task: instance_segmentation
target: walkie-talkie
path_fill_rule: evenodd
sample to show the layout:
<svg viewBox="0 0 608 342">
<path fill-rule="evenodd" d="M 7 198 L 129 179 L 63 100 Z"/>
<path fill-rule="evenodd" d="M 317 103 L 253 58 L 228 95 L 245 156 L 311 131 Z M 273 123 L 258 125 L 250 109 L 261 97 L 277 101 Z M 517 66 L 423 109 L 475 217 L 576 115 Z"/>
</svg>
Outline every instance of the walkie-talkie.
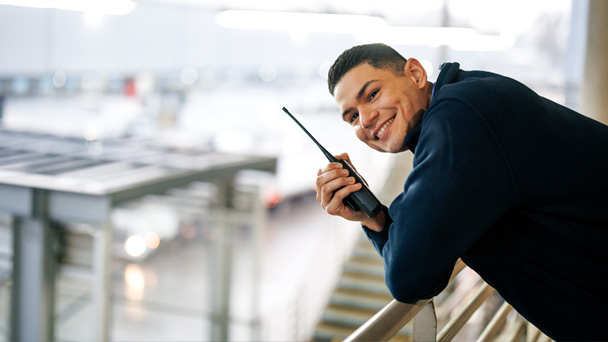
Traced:
<svg viewBox="0 0 608 342">
<path fill-rule="evenodd" d="M 349 171 L 349 176 L 354 177 L 357 183 L 361 183 L 362 185 L 361 189 L 348 195 L 343 201 L 344 204 L 357 211 L 362 210 L 368 217 L 374 217 L 381 211 L 383 206 L 367 186 L 360 175 L 355 170 L 346 160 L 336 158 L 323 147 L 308 131 L 284 106 L 282 110 L 293 119 L 320 149 L 330 162 L 337 162 L 342 164 L 344 168 Z"/>
</svg>

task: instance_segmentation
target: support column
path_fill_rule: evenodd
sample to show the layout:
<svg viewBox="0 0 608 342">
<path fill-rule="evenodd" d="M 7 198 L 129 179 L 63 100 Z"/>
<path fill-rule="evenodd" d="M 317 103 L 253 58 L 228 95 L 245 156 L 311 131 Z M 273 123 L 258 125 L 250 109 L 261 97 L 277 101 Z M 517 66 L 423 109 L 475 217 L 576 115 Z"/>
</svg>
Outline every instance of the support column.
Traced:
<svg viewBox="0 0 608 342">
<path fill-rule="evenodd" d="M 107 341 L 111 340 L 110 330 L 111 332 L 111 288 L 113 276 L 112 267 L 112 253 L 113 229 L 108 213 L 108 219 L 96 228 L 93 238 L 93 273 L 91 293 L 92 305 L 92 332 L 91 339 L 94 341 Z"/>
<path fill-rule="evenodd" d="M 606 37 L 608 33 L 608 1 L 602 0 L 589 0 L 586 53 L 584 74 L 582 86 L 581 103 L 581 112 L 586 115 L 606 124 L 608 124 L 608 85 L 608 61 L 605 56 L 608 56 L 608 41 Z"/>
<path fill-rule="evenodd" d="M 57 233 L 50 225 L 47 214 L 47 193 L 40 190 L 34 190 L 32 200 L 32 211 L 30 217 L 15 217 L 13 221 L 13 280 L 11 304 L 11 322 L 10 341 L 54 341 L 54 314 L 55 280 L 57 261 L 56 247 Z"/>
<path fill-rule="evenodd" d="M 217 234 L 211 244 L 212 255 L 211 266 L 211 326 L 210 341 L 229 341 L 230 297 L 232 278 L 232 228 L 229 218 L 229 214 L 232 199 L 231 196 L 233 181 L 232 177 L 220 180 L 216 183 L 217 187 L 218 207 L 215 211 L 217 219 Z"/>
<path fill-rule="evenodd" d="M 253 220 L 252 233 L 253 241 L 252 270 L 252 283 L 251 287 L 252 293 L 252 341 L 262 341 L 261 330 L 261 292 L 262 259 L 263 243 L 266 228 L 268 225 L 268 211 L 262 203 L 262 187 L 258 184 L 255 188 L 250 199 L 252 202 Z"/>
</svg>

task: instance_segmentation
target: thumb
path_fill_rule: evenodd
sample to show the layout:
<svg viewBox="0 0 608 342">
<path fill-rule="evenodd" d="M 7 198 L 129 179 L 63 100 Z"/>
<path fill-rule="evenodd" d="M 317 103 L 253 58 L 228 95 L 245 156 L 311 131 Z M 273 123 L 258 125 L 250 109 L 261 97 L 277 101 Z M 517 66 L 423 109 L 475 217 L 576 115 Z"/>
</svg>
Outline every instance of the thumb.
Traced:
<svg viewBox="0 0 608 342">
<path fill-rule="evenodd" d="M 335 156 L 336 158 L 341 160 L 343 159 L 347 161 L 352 165 L 352 163 L 349 156 L 346 152 L 340 154 Z"/>
<path fill-rule="evenodd" d="M 349 155 L 347 153 L 343 153 L 336 156 L 334 156 L 338 159 L 342 160 L 346 160 L 351 167 L 356 170 L 356 169 L 351 160 L 350 159 Z"/>
</svg>

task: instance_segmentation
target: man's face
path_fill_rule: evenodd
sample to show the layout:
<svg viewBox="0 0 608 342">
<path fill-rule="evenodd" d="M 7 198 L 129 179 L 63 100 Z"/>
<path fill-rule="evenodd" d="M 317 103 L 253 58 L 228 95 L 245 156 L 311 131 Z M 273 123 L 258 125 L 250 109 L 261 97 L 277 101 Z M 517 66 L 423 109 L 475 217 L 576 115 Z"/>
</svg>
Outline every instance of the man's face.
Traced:
<svg viewBox="0 0 608 342">
<path fill-rule="evenodd" d="M 343 120 L 352 126 L 358 139 L 362 141 L 372 148 L 382 152 L 398 153 L 407 149 L 404 142 L 410 120 L 418 111 L 426 109 L 427 105 L 426 78 L 426 73 L 418 61 L 410 58 L 405 65 L 403 76 L 396 75 L 391 69 L 378 69 L 367 63 L 362 64 L 352 69 L 343 76 L 337 84 L 334 91 L 335 99 L 343 116 Z"/>
</svg>

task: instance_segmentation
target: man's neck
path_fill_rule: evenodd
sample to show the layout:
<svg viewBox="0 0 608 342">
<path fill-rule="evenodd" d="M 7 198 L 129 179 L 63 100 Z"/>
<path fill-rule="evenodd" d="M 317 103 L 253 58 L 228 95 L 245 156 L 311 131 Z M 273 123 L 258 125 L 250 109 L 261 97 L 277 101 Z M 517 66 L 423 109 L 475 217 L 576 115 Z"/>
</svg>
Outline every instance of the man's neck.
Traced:
<svg viewBox="0 0 608 342">
<path fill-rule="evenodd" d="M 431 99 L 433 94 L 434 84 L 430 82 L 428 82 L 427 85 L 427 102 L 426 107 L 427 109 L 430 105 Z"/>
<path fill-rule="evenodd" d="M 415 128 L 419 125 L 426 110 L 430 105 L 434 84 L 430 82 L 428 82 L 426 86 L 427 88 L 427 101 L 426 106 L 424 109 L 420 109 L 419 111 L 415 113 L 409 122 L 407 127 L 406 130 L 406 134 L 413 130 Z"/>
</svg>

